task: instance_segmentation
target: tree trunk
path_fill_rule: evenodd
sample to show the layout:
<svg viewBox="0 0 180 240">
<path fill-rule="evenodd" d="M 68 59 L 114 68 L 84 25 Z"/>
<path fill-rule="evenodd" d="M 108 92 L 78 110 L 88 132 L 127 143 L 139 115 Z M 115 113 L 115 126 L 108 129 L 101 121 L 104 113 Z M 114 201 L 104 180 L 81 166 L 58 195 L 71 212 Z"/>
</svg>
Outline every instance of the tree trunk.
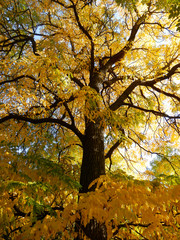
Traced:
<svg viewBox="0 0 180 240">
<path fill-rule="evenodd" d="M 95 190 L 96 184 L 89 188 L 90 183 L 102 175 L 105 175 L 105 167 L 104 144 L 104 130 L 101 124 L 101 118 L 94 119 L 94 123 L 86 117 L 85 120 L 85 133 L 83 143 L 83 157 L 82 161 L 81 170 L 80 182 L 81 186 L 80 193 L 84 193 Z M 77 232 L 79 232 L 78 236 L 76 240 L 82 239 L 80 235 L 80 230 L 88 237 L 92 240 L 107 240 L 107 234 L 106 227 L 104 223 L 98 223 L 96 219 L 92 218 L 86 226 L 81 225 L 81 220 L 76 222 L 76 226 Z M 91 87 L 95 89 L 99 94 L 101 84 L 97 84 L 101 82 L 101 81 L 97 74 L 96 78 L 95 75 L 91 83 Z M 91 109 L 93 110 L 100 111 L 98 102 L 96 102 L 96 109 Z"/>
<path fill-rule="evenodd" d="M 95 189 L 96 185 L 97 184 L 93 185 L 89 190 L 89 184 L 100 176 L 105 174 L 105 168 L 104 145 L 104 137 L 103 128 L 101 125 L 99 120 L 96 120 L 96 122 L 91 122 L 86 119 L 86 126 L 85 135 L 83 143 L 83 156 L 81 170 L 80 183 L 82 187 L 80 190 L 80 193 L 85 193 L 89 191 L 93 191 Z M 105 224 L 101 223 L 98 223 L 96 219 L 92 218 L 86 226 L 81 225 L 81 221 L 79 219 L 76 223 L 76 229 L 78 233 L 79 231 L 78 237 L 74 240 L 81 240 L 84 238 L 82 238 L 80 233 L 81 231 L 88 237 L 92 240 L 107 240 L 107 233 Z"/>
<path fill-rule="evenodd" d="M 83 143 L 83 156 L 81 170 L 80 183 L 82 187 L 80 191 L 81 193 L 85 193 L 91 190 L 94 190 L 95 186 L 90 189 L 88 189 L 90 183 L 101 175 L 105 175 L 105 167 L 104 146 L 104 137 L 103 128 L 101 125 L 99 119 L 95 122 L 93 122 L 86 120 L 86 126 L 85 135 Z"/>
</svg>

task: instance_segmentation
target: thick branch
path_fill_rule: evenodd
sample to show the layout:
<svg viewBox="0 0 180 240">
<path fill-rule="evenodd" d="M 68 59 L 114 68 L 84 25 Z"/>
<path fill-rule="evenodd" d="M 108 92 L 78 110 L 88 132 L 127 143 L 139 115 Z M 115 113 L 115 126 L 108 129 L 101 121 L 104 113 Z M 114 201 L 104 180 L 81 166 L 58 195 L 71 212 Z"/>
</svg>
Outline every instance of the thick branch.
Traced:
<svg viewBox="0 0 180 240">
<path fill-rule="evenodd" d="M 123 137 L 121 137 L 125 135 L 125 133 L 124 129 L 120 126 L 119 125 L 119 130 L 120 130 L 122 135 L 119 140 L 116 141 L 111 147 L 105 155 L 105 159 L 109 158 L 110 161 L 109 170 L 111 169 L 112 161 L 112 159 L 111 158 L 113 153 L 119 146 L 123 141 Z"/>
<path fill-rule="evenodd" d="M 81 89 L 84 85 L 79 79 L 75 77 L 71 77 L 71 80 L 77 84 Z"/>
<path fill-rule="evenodd" d="M 109 80 L 107 80 L 103 82 L 104 86 L 104 88 L 108 88 L 109 87 L 118 81 L 123 81 L 125 77 L 123 76 L 118 76 L 116 77 L 115 77 Z"/>
<path fill-rule="evenodd" d="M 48 123 L 53 123 L 58 124 L 70 130 L 76 134 L 81 141 L 83 141 L 83 135 L 75 126 L 71 124 L 71 125 L 67 123 L 60 119 L 54 118 L 46 118 L 34 119 L 26 116 L 15 114 L 11 114 L 10 112 L 10 114 L 0 119 L 0 123 L 2 123 L 12 119 L 17 120 L 28 122 L 35 124 Z"/>
<path fill-rule="evenodd" d="M 114 111 L 118 109 L 118 108 L 124 104 L 124 100 L 127 99 L 131 92 L 139 85 L 141 85 L 141 81 L 139 80 L 135 80 L 137 81 L 132 82 L 129 86 L 120 96 L 113 104 L 111 104 L 109 108 Z"/>
<path fill-rule="evenodd" d="M 117 62 L 123 59 L 126 53 L 131 49 L 136 36 L 141 25 L 145 21 L 147 14 L 148 13 L 144 14 L 140 17 L 138 19 L 134 25 L 131 31 L 130 37 L 129 37 L 127 42 L 123 49 L 121 50 L 117 53 L 112 56 L 104 66 L 102 66 L 102 70 L 106 70 L 111 66 Z"/>
<path fill-rule="evenodd" d="M 147 81 L 142 82 L 144 81 L 142 81 L 140 85 L 145 86 L 152 86 L 157 83 L 164 80 L 169 78 L 173 75 L 175 74 L 177 69 L 180 68 L 180 63 L 178 64 L 177 64 L 171 68 L 168 72 L 168 73 L 154 79 Z"/>
<path fill-rule="evenodd" d="M 126 100 L 132 92 L 137 86 L 149 86 L 151 87 L 157 83 L 167 79 L 174 75 L 175 74 L 177 69 L 180 68 L 180 63 L 172 67 L 167 74 L 161 76 L 151 80 L 147 81 L 145 81 L 137 80 L 131 83 L 127 88 L 119 97 L 112 105 L 111 103 L 110 109 L 114 111 L 118 109 L 120 106 L 124 105 L 124 100 Z"/>
<path fill-rule="evenodd" d="M 105 160 L 107 158 L 111 158 L 112 155 L 115 149 L 117 149 L 120 144 L 121 144 L 123 140 L 123 135 L 124 137 L 125 133 L 124 129 L 120 126 L 118 128 L 121 133 L 122 134 L 120 138 L 108 151 L 105 156 Z"/>
<path fill-rule="evenodd" d="M 36 81 L 36 80 L 33 76 L 27 75 L 23 75 L 19 76 L 10 80 L 5 80 L 7 81 L 0 82 L 0 86 L 7 83 L 16 82 L 21 79 L 24 78 L 28 78 L 34 80 L 32 81 Z"/>
<path fill-rule="evenodd" d="M 120 141 L 119 139 L 108 151 L 105 156 L 105 159 L 110 158 L 111 158 L 112 155 L 115 149 L 117 149 L 120 144 L 121 144 L 122 140 Z"/>
</svg>

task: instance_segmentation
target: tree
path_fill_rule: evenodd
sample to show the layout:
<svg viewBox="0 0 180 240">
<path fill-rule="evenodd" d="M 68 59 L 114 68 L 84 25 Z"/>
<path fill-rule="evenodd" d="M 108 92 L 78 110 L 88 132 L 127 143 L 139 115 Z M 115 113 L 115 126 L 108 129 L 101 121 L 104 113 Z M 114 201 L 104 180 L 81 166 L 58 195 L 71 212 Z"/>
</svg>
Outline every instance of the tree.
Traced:
<svg viewBox="0 0 180 240">
<path fill-rule="evenodd" d="M 113 156 L 118 149 L 124 149 L 126 155 L 121 154 L 126 160 L 128 156 L 128 151 L 133 154 L 139 150 L 142 157 L 146 157 L 145 153 L 164 155 L 164 151 L 156 152 L 158 142 L 170 141 L 168 134 L 170 128 L 172 132 L 171 138 L 178 138 L 179 130 L 179 104 L 180 100 L 178 79 L 180 66 L 179 59 L 179 34 L 176 30 L 176 21 L 171 21 L 166 13 L 152 1 L 134 2 L 133 7 L 122 5 L 126 8 L 118 7 L 114 1 L 61 1 L 57 0 L 45 1 L 33 0 L 27 1 L 21 0 L 1 2 L 1 38 L 0 42 L 1 50 L 1 100 L 0 121 L 2 128 L 1 140 L 4 140 L 4 135 L 14 145 L 25 146 L 25 152 L 36 145 L 38 141 L 46 142 L 47 137 L 45 133 L 49 131 L 52 139 L 53 139 L 49 146 L 58 146 L 58 161 L 60 161 L 60 153 L 72 147 L 79 149 L 79 157 L 82 153 L 82 160 L 80 172 L 80 193 L 86 193 L 95 189 L 97 185 L 96 179 L 106 174 L 107 159 L 110 160 L 109 170 L 111 168 Z M 94 229 L 101 229 L 101 239 L 108 239 L 103 226 L 93 222 Z M 87 226 L 83 231 L 93 239 Z M 34 145 L 29 135 L 34 136 Z M 168 161 L 172 164 L 170 158 L 166 156 Z M 152 141 L 153 133 L 156 140 Z M 134 144 L 137 148 L 133 152 Z M 46 149 L 47 143 L 43 144 Z M 9 129 L 8 133 L 3 131 Z"/>
<path fill-rule="evenodd" d="M 180 30 L 180 3 L 176 0 L 172 1 L 168 1 L 169 8 L 170 18 L 176 18 L 177 20 L 177 28 L 179 32 Z"/>
</svg>

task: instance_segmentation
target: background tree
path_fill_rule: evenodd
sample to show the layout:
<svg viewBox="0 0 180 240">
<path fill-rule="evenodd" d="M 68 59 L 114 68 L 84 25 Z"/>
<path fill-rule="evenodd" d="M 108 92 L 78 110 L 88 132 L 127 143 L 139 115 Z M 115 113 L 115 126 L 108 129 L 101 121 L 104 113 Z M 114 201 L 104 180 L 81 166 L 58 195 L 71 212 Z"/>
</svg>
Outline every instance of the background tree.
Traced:
<svg viewBox="0 0 180 240">
<path fill-rule="evenodd" d="M 61 154 L 73 148 L 79 151 L 77 156 L 82 158 L 80 173 L 81 194 L 95 189 L 96 183 L 90 184 L 96 179 L 106 173 L 106 167 L 110 169 L 113 161 L 113 155 L 117 149 L 124 160 L 134 160 L 132 156 L 141 162 L 149 154 L 166 155 L 163 151 L 157 152 L 157 144 L 175 140 L 178 144 L 179 124 L 179 67 L 179 34 L 176 30 L 177 20 L 171 21 L 159 5 L 152 1 L 134 2 L 132 6 L 122 2 L 124 8 L 117 6 L 115 2 L 109 1 L 90 2 L 82 1 L 61 1 L 57 0 L 47 1 L 39 1 L 35 0 L 27 1 L 22 0 L 1 2 L 1 27 L 0 31 L 1 61 L 1 111 L 1 139 L 18 146 L 20 153 L 25 145 L 25 151 L 44 145 L 44 152 L 49 150 L 56 158 L 56 162 L 61 162 Z M 95 235 L 100 234 L 103 240 L 107 238 L 104 228 L 98 225 Z M 87 226 L 83 231 L 93 239 Z M 169 155 L 165 157 L 172 167 L 174 167 Z M 49 146 L 47 138 L 51 136 Z M 171 136 L 168 134 L 171 128 Z"/>
</svg>

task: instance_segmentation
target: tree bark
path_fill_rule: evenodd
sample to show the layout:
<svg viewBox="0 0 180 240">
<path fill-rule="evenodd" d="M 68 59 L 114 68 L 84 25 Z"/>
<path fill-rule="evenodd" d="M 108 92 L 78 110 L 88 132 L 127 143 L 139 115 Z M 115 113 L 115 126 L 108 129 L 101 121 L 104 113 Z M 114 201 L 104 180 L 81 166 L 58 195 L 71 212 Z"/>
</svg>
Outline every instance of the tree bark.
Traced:
<svg viewBox="0 0 180 240">
<path fill-rule="evenodd" d="M 101 125 L 100 119 L 96 119 L 95 123 L 86 118 L 85 121 L 85 133 L 83 143 L 83 157 L 82 161 L 81 170 L 80 182 L 81 186 L 80 193 L 84 193 L 95 190 L 96 184 L 89 188 L 90 183 L 102 175 L 105 175 L 105 167 L 104 144 L 104 133 L 103 128 Z M 105 224 L 96 222 L 98 221 L 93 218 L 89 222 L 86 226 L 81 225 L 81 220 L 76 220 L 76 231 L 79 233 L 75 240 L 82 240 L 81 231 L 88 237 L 92 240 L 107 240 L 107 232 Z"/>
<path fill-rule="evenodd" d="M 86 119 L 86 127 L 84 139 L 83 144 L 83 157 L 82 161 L 81 170 L 80 183 L 82 187 L 80 190 L 80 193 L 85 193 L 87 192 L 95 189 L 95 185 L 90 188 L 92 189 L 88 189 L 90 183 L 94 180 L 102 175 L 105 175 L 105 167 L 104 146 L 104 136 L 103 127 L 102 127 L 99 119 L 94 122 L 90 121 L 91 120 Z"/>
<path fill-rule="evenodd" d="M 89 188 L 90 183 L 102 175 L 105 175 L 105 165 L 104 142 L 104 129 L 101 123 L 100 117 L 98 117 L 93 121 L 85 117 L 85 132 L 82 143 L 83 147 L 83 156 L 81 168 L 80 182 L 81 186 L 80 193 L 86 193 L 90 191 L 94 191 L 97 185 L 95 184 Z M 92 218 L 86 226 L 81 225 L 81 221 L 76 221 L 76 226 L 77 232 L 79 232 L 78 236 L 76 240 L 82 239 L 80 233 L 81 231 L 88 237 L 92 240 L 107 240 L 107 232 L 106 227 L 104 223 L 99 223 L 96 219 Z M 99 93 L 102 81 L 102 75 L 95 73 L 90 80 L 90 87 L 94 89 Z M 96 102 L 92 110 L 100 111 L 98 102 Z"/>
</svg>

